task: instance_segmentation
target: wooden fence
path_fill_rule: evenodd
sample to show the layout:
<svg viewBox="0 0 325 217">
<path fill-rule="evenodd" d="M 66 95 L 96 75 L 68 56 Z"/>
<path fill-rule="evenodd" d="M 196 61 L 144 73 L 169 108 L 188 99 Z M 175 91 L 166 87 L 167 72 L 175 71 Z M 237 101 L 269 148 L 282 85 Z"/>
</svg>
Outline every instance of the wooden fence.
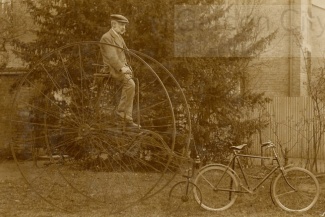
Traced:
<svg viewBox="0 0 325 217">
<path fill-rule="evenodd" d="M 262 153 L 261 152 L 260 142 L 270 140 L 278 144 L 278 151 L 288 158 L 288 163 L 290 163 L 310 169 L 319 172 L 325 172 L 325 144 L 324 140 L 325 134 L 325 109 L 324 105 L 315 102 L 309 97 L 274 97 L 270 103 L 266 105 L 265 112 L 269 121 L 269 126 L 260 133 L 253 137 L 253 144 L 251 151 L 256 154 Z"/>
</svg>

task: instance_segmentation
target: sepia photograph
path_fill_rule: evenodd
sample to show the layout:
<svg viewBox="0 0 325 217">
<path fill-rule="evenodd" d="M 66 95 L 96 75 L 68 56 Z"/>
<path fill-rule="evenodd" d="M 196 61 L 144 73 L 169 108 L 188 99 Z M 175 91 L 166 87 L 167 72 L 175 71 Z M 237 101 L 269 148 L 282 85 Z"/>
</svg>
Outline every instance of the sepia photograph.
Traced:
<svg viewBox="0 0 325 217">
<path fill-rule="evenodd" d="M 0 217 L 229 217 L 325 217 L 325 0 L 0 0 Z"/>
</svg>

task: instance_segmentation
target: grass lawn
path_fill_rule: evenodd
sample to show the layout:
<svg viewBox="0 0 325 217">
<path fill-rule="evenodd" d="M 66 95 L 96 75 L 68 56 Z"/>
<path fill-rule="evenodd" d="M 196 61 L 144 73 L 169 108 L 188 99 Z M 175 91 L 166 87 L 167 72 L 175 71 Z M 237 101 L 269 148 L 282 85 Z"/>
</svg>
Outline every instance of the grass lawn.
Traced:
<svg viewBox="0 0 325 217">
<path fill-rule="evenodd" d="M 141 200 L 128 208 L 113 214 L 111 212 L 113 207 L 108 197 L 107 203 L 98 202 L 82 196 L 83 199 L 73 197 L 69 195 L 69 191 L 64 191 L 56 190 L 56 197 L 51 200 L 61 204 L 66 204 L 66 210 L 61 210 L 48 203 L 44 199 L 40 198 L 30 186 L 25 183 L 21 175 L 15 166 L 10 163 L 0 163 L 0 190 L 1 194 L 0 205 L 0 216 L 9 217 L 15 216 L 48 217 L 52 216 L 75 217 L 87 217 L 92 216 L 96 217 L 113 216 L 121 217 L 128 216 L 140 217 L 189 216 L 197 217 L 234 216 L 257 216 L 274 217 L 279 216 L 283 217 L 290 216 L 298 216 L 315 217 L 325 215 L 325 176 L 319 176 L 318 179 L 321 185 L 321 195 L 316 205 L 310 211 L 303 213 L 290 213 L 282 210 L 273 204 L 269 194 L 269 182 L 262 187 L 259 193 L 255 196 L 240 195 L 233 206 L 227 210 L 218 212 L 212 212 L 204 210 L 194 201 L 190 200 L 182 205 L 179 209 L 173 210 L 168 201 L 168 194 L 174 182 L 183 179 L 178 176 L 175 180 L 156 194 L 145 200 Z M 114 191 L 117 195 L 120 190 L 124 190 L 120 185 L 106 187 L 105 192 Z M 50 189 L 60 185 L 56 183 L 47 187 Z M 124 195 L 125 200 L 129 200 L 128 195 Z M 88 182 L 92 182 L 88 179 L 84 180 Z M 46 196 L 51 197 L 51 195 Z"/>
</svg>

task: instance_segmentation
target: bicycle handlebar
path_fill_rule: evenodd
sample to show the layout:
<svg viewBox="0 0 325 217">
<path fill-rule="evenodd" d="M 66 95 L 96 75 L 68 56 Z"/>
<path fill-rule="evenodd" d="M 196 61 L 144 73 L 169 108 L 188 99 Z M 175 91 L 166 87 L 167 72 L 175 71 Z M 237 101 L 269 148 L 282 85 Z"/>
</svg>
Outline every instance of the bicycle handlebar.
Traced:
<svg viewBox="0 0 325 217">
<path fill-rule="evenodd" d="M 274 145 L 275 144 L 270 141 L 264 143 L 263 144 L 262 142 L 261 147 L 268 147 L 268 148 L 276 146 Z"/>
</svg>

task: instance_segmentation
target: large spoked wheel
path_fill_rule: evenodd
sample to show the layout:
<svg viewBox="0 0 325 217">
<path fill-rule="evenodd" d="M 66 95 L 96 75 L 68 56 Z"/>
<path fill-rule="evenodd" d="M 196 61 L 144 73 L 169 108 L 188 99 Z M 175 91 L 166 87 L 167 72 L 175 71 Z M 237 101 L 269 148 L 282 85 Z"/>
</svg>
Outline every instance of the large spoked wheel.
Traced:
<svg viewBox="0 0 325 217">
<path fill-rule="evenodd" d="M 157 193 L 169 183 L 174 176 L 175 166 L 171 160 L 173 151 L 189 143 L 190 126 L 189 114 L 185 97 L 177 82 L 168 70 L 155 60 L 138 52 L 124 50 L 127 54 L 129 63 L 132 67 L 136 86 L 134 101 L 133 118 L 135 123 L 139 123 L 143 128 L 129 128 L 122 122 L 117 122 L 114 112 L 121 97 L 122 83 L 111 77 L 103 68 L 100 46 L 115 46 L 96 42 L 80 42 L 62 47 L 48 54 L 37 63 L 33 67 L 14 88 L 15 94 L 11 119 L 11 128 L 17 132 L 17 136 L 13 139 L 11 148 L 15 159 L 24 177 L 33 190 L 50 203 L 60 208 L 70 210 L 90 201 L 98 202 L 111 209 L 113 214 Z"/>
<path fill-rule="evenodd" d="M 315 176 L 309 171 L 305 169 L 297 167 L 292 167 L 284 170 L 284 177 L 281 172 L 273 181 L 271 187 L 271 193 L 273 201 L 281 208 L 286 211 L 297 212 L 303 212 L 308 210 L 314 206 L 318 199 L 320 192 L 319 184 Z"/>
<path fill-rule="evenodd" d="M 235 176 L 231 171 L 219 166 L 210 166 L 202 169 L 199 173 L 196 178 L 194 182 L 200 191 L 202 195 L 202 202 L 199 194 L 194 189 L 194 195 L 196 200 L 201 206 L 203 208 L 210 211 L 220 211 L 225 210 L 232 206 L 237 198 L 237 194 L 234 192 L 238 190 L 238 182 Z"/>
</svg>

